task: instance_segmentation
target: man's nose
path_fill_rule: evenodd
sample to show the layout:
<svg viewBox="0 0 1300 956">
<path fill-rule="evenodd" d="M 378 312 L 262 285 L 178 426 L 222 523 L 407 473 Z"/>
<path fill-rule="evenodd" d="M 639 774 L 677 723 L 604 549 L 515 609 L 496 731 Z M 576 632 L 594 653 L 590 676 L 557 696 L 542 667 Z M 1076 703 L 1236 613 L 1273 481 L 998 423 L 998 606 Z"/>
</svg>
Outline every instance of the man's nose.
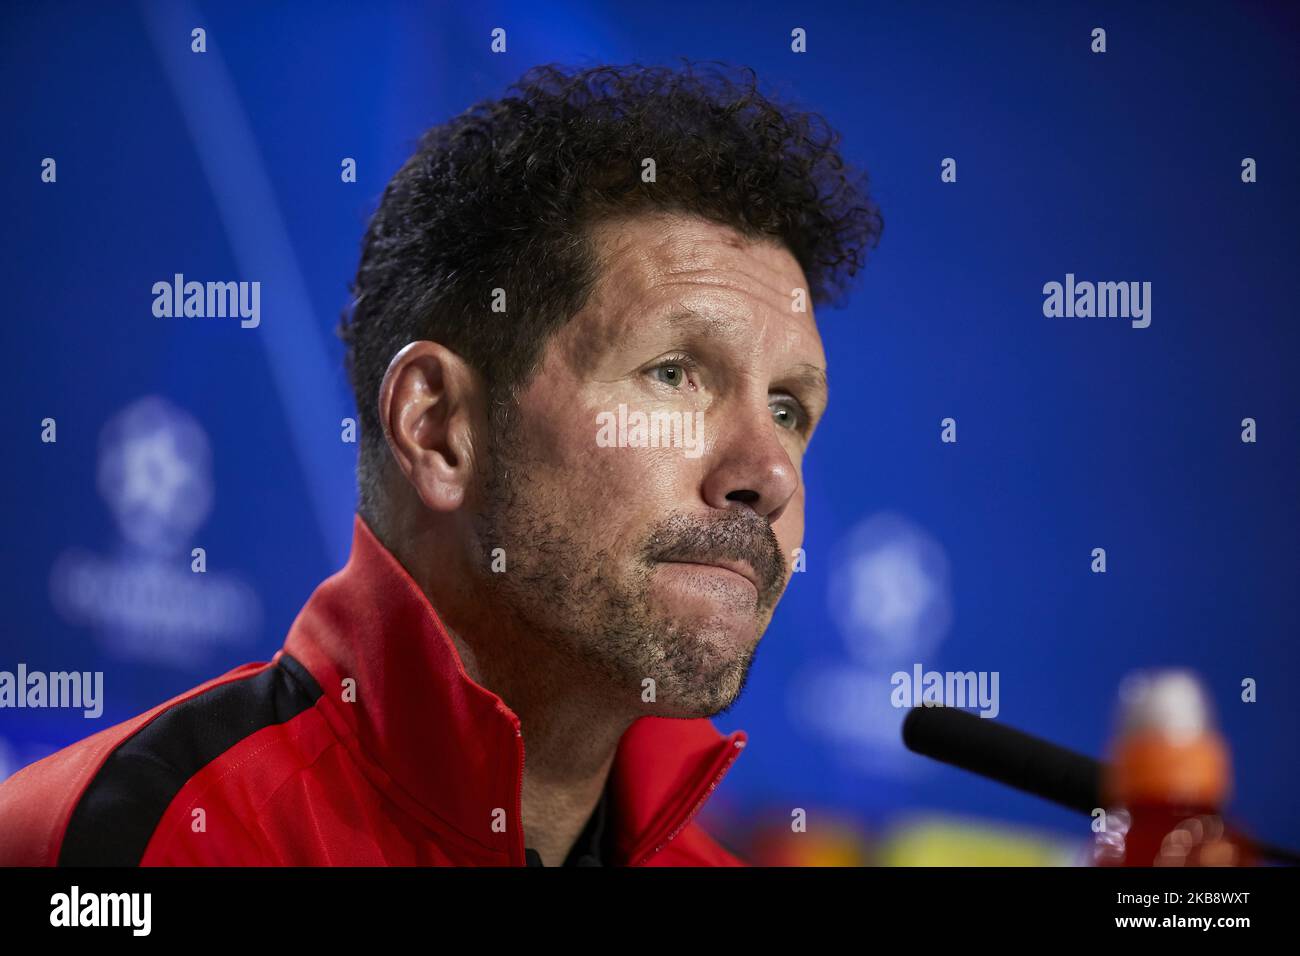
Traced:
<svg viewBox="0 0 1300 956">
<path fill-rule="evenodd" d="M 737 502 L 750 508 L 772 524 L 779 519 L 799 488 L 799 475 L 779 434 L 770 409 L 765 403 L 760 411 L 747 411 L 742 415 L 729 415 L 719 423 L 715 442 L 709 453 L 710 467 L 704 479 L 703 497 L 710 506 L 721 509 L 738 507 Z"/>
</svg>

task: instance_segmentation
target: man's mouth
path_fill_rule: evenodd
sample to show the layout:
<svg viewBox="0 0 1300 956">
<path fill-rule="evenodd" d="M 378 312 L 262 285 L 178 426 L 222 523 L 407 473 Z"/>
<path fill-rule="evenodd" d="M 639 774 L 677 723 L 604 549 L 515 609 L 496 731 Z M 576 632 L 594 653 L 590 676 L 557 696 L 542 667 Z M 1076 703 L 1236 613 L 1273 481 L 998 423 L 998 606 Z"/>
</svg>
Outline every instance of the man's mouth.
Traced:
<svg viewBox="0 0 1300 956">
<path fill-rule="evenodd" d="M 757 574 L 749 563 L 741 561 L 722 560 L 710 561 L 699 561 L 679 559 L 666 559 L 660 563 L 678 564 L 711 569 L 739 577 L 749 583 L 754 589 L 756 593 L 762 593 Z"/>
</svg>

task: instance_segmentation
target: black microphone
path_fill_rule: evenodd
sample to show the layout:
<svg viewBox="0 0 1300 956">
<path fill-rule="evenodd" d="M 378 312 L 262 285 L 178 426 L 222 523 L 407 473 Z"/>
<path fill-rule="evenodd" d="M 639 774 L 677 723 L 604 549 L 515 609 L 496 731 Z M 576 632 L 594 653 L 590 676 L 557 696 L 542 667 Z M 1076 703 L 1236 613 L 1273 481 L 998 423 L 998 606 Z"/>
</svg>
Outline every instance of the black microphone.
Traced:
<svg viewBox="0 0 1300 956">
<path fill-rule="evenodd" d="M 961 709 L 939 706 L 920 706 L 912 708 L 902 724 L 903 743 L 912 751 L 994 780 L 1086 814 L 1101 806 L 1101 765 L 1093 759 Z"/>
<path fill-rule="evenodd" d="M 939 706 L 916 706 L 903 720 L 902 735 L 905 745 L 914 752 L 994 780 L 1090 816 L 1095 808 L 1103 807 L 1101 795 L 1102 764 L 1096 760 L 961 709 Z M 1300 862 L 1300 854 L 1240 835 L 1260 856 L 1294 865 Z"/>
</svg>

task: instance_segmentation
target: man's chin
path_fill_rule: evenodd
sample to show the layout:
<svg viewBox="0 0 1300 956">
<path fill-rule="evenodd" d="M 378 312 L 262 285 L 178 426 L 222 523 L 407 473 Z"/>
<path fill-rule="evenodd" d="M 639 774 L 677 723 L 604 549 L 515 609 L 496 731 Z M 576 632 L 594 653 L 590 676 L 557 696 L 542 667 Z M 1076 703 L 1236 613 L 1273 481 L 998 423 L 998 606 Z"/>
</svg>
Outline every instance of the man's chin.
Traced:
<svg viewBox="0 0 1300 956">
<path fill-rule="evenodd" d="M 647 715 L 677 718 L 713 717 L 729 709 L 738 699 L 745 684 L 761 633 L 753 620 L 736 621 L 729 616 L 716 615 L 695 620 L 680 617 L 674 620 L 670 638 L 665 641 L 653 701 L 642 699 L 642 712 Z"/>
<path fill-rule="evenodd" d="M 728 674 L 708 684 L 677 688 L 676 692 L 661 696 L 657 703 L 642 705 L 642 715 L 679 719 L 713 718 L 728 711 L 739 700 L 745 681 L 745 672 Z"/>
<path fill-rule="evenodd" d="M 676 658 L 684 658 L 698 662 L 700 670 L 722 671 L 739 668 L 751 658 L 762 635 L 762 624 L 752 612 L 743 614 L 693 609 L 695 613 L 682 613 L 660 608 L 661 620 L 672 621 L 665 631 L 670 637 L 665 642 L 665 652 Z"/>
</svg>

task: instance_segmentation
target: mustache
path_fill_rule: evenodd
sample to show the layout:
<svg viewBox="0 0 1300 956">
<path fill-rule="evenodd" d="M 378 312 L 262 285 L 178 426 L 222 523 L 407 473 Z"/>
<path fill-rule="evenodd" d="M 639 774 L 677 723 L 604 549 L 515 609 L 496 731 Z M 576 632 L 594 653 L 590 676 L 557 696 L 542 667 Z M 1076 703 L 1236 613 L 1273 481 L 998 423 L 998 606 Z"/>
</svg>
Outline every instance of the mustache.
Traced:
<svg viewBox="0 0 1300 956">
<path fill-rule="evenodd" d="M 643 552 L 648 561 L 689 561 L 707 563 L 723 560 L 746 562 L 752 567 L 758 580 L 761 598 L 767 599 L 785 581 L 786 565 L 776 535 L 767 521 L 752 511 L 735 509 L 707 519 L 685 514 L 674 514 L 655 527 Z"/>
</svg>

